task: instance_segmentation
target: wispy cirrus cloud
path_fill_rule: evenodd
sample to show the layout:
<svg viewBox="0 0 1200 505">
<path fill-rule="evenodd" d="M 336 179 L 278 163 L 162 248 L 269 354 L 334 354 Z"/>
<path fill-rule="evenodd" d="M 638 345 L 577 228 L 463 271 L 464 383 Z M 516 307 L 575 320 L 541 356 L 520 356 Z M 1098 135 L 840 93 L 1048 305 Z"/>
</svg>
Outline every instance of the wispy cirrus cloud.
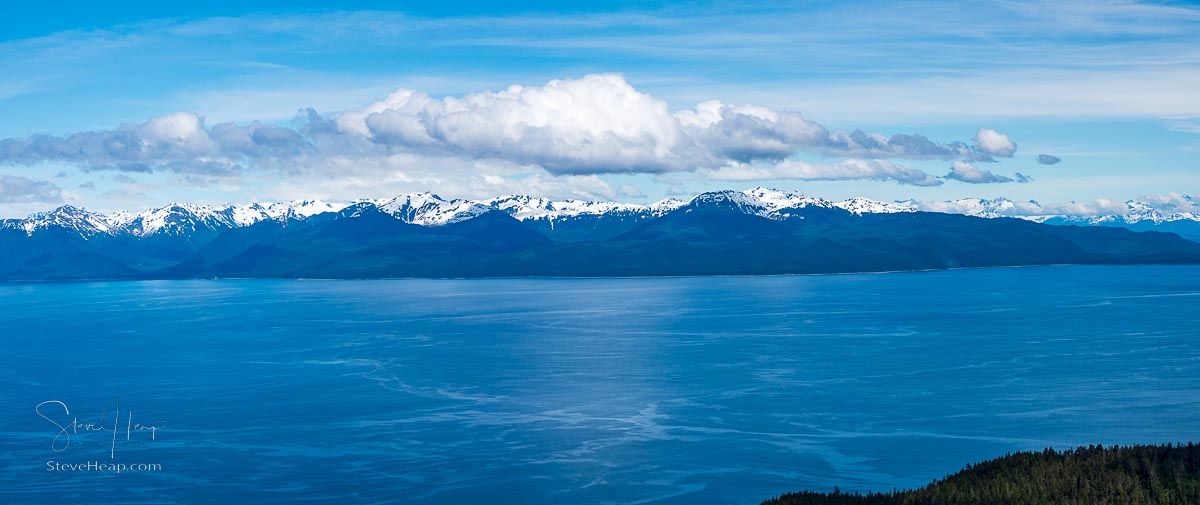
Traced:
<svg viewBox="0 0 1200 505">
<path fill-rule="evenodd" d="M 1200 103 L 1190 91 L 1200 71 L 1200 10 L 1191 5 L 1122 1 L 1087 2 L 982 1 L 968 7 L 934 2 L 878 2 L 871 5 L 765 4 L 705 4 L 689 7 L 564 14 L 544 13 L 433 18 L 389 11 L 329 12 L 150 21 L 102 29 L 71 31 L 0 43 L 0 97 L 116 82 L 107 99 L 144 100 L 146 86 L 169 82 L 162 98 L 189 99 L 208 107 L 221 108 L 220 96 L 262 97 L 285 76 L 304 76 L 291 83 L 319 80 L 342 83 L 347 61 L 390 61 L 398 68 L 419 68 L 424 75 L 457 75 L 470 67 L 477 82 L 502 82 L 616 68 L 647 82 L 672 76 L 688 76 L 688 86 L 656 85 L 655 94 L 673 103 L 698 103 L 697 94 L 803 110 L 821 120 L 885 120 L 1066 115 L 1077 117 L 1171 117 L 1200 114 Z M 277 117 L 330 98 L 329 88 L 303 86 L 286 91 L 295 97 L 292 103 L 269 99 Z M 357 78 L 397 76 L 395 70 L 367 64 L 352 70 Z M 519 73 L 504 62 L 516 58 L 526 62 Z M 464 89 L 428 89 L 435 95 Z M 729 83 L 730 74 L 740 75 L 742 82 Z M 217 111 L 195 111 L 213 118 Z"/>
</svg>

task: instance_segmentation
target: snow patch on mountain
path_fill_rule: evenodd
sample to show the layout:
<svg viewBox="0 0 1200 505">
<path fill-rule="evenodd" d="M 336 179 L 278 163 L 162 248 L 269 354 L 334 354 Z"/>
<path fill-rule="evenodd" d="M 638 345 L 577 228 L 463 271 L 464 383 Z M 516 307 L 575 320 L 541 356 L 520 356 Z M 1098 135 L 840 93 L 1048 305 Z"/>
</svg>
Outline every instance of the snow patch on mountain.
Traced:
<svg viewBox="0 0 1200 505">
<path fill-rule="evenodd" d="M 803 208 L 813 206 L 813 207 L 830 208 L 834 207 L 834 203 L 823 198 L 809 197 L 800 192 L 781 191 L 781 190 L 758 187 L 742 191 L 742 193 L 755 200 L 757 204 L 769 213 L 776 213 L 781 210 Z"/>
<path fill-rule="evenodd" d="M 810 197 L 798 192 L 793 192 L 759 187 L 741 191 L 720 191 L 704 193 L 697 196 L 688 203 L 689 206 L 703 205 L 730 208 L 748 214 L 778 220 L 785 220 L 791 215 L 791 211 L 811 207 L 831 209 L 836 207 L 835 203 L 822 198 Z"/>
<path fill-rule="evenodd" d="M 112 233 L 113 228 L 108 219 L 103 215 L 94 213 L 69 205 L 65 205 L 51 211 L 36 213 L 23 220 L 4 220 L 4 228 L 19 229 L 30 235 L 40 231 L 55 229 L 59 229 L 77 233 L 86 239 L 98 235 Z"/>
<path fill-rule="evenodd" d="M 557 220 L 581 216 L 632 215 L 642 214 L 657 217 L 676 209 L 685 204 L 682 200 L 670 198 L 648 205 L 621 203 L 574 200 L 553 200 L 522 195 L 508 195 L 479 202 L 494 209 L 502 211 L 519 220 Z"/>
<path fill-rule="evenodd" d="M 1175 212 L 1165 213 L 1152 207 L 1146 203 L 1131 200 L 1124 203 L 1130 209 L 1126 214 L 1119 217 L 1127 223 L 1131 224 L 1143 221 L 1150 221 L 1156 224 L 1160 224 L 1164 222 L 1169 222 L 1185 220 L 1192 221 L 1200 221 L 1200 213 L 1192 212 Z M 1190 201 L 1192 197 L 1184 197 Z"/>
<path fill-rule="evenodd" d="M 432 193 L 426 192 L 403 195 L 389 200 L 377 202 L 378 209 L 407 223 L 425 226 L 440 226 L 463 221 L 476 217 L 492 210 L 490 207 L 474 201 L 458 199 L 446 200 Z"/>
<path fill-rule="evenodd" d="M 279 220 L 301 220 L 324 213 L 337 212 L 343 209 L 347 205 L 337 205 L 318 200 L 297 200 L 290 202 L 282 202 L 270 203 L 265 205 L 253 204 L 249 207 L 241 208 L 245 220 L 250 224 L 257 222 L 255 212 L 261 212 L 272 219 Z"/>
<path fill-rule="evenodd" d="M 858 197 L 834 203 L 834 206 L 860 216 L 864 214 L 883 214 L 916 212 L 918 210 L 915 202 L 910 201 L 892 202 L 892 203 L 873 200 L 859 197 Z"/>
<path fill-rule="evenodd" d="M 1035 201 L 1016 201 L 1005 198 L 967 198 L 938 202 L 898 201 L 889 203 L 859 197 L 836 202 L 795 192 L 758 187 L 741 191 L 717 191 L 700 194 L 688 201 L 670 198 L 647 205 L 583 200 L 554 200 L 521 195 L 510 195 L 484 200 L 445 199 L 428 192 L 408 194 L 389 199 L 361 201 L 345 205 L 309 200 L 260 204 L 211 206 L 185 203 L 176 203 L 138 213 L 120 211 L 106 214 L 95 213 L 68 205 L 20 219 L 0 220 L 0 228 L 17 229 L 30 235 L 48 230 L 65 230 L 89 239 L 98 235 L 169 236 L 186 236 L 200 231 L 215 232 L 252 225 L 265 220 L 303 220 L 323 213 L 340 212 L 347 218 L 373 212 L 382 212 L 408 223 L 425 226 L 441 226 L 474 218 L 488 212 L 501 211 L 520 221 L 548 220 L 552 228 L 555 222 L 581 218 L 638 220 L 661 216 L 679 209 L 700 206 L 718 206 L 781 221 L 795 215 L 796 210 L 810 207 L 842 210 L 858 216 L 876 214 L 924 211 L 962 214 L 986 218 L 1014 217 L 1033 221 L 1089 225 L 1150 222 L 1156 224 L 1180 221 L 1200 222 L 1200 216 L 1190 196 L 1172 194 L 1172 202 L 1106 201 L 1042 205 Z"/>
<path fill-rule="evenodd" d="M 183 203 L 174 203 L 167 206 L 138 214 L 121 229 L 136 236 L 144 237 L 156 235 L 182 236 L 202 230 L 222 230 L 242 226 L 233 217 L 232 206 L 216 207 Z"/>
</svg>

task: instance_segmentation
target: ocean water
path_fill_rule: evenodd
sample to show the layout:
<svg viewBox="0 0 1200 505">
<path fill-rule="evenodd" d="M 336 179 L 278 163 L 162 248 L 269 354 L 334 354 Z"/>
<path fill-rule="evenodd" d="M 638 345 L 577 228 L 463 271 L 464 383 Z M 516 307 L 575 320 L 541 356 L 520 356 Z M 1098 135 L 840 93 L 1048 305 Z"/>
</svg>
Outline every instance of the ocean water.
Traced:
<svg viewBox="0 0 1200 505">
<path fill-rule="evenodd" d="M 1154 443 L 1200 440 L 1200 266 L 1006 268 L 877 275 L 614 279 L 406 280 L 357 281 L 233 280 L 0 285 L 0 503 L 710 503 L 753 504 L 784 491 L 806 489 L 882 490 L 920 485 L 974 461 L 1018 450 L 1097 443 Z M 99 470 L 99 464 L 159 465 L 144 471 Z M 90 463 L 98 470 L 50 470 L 55 465 Z"/>
</svg>

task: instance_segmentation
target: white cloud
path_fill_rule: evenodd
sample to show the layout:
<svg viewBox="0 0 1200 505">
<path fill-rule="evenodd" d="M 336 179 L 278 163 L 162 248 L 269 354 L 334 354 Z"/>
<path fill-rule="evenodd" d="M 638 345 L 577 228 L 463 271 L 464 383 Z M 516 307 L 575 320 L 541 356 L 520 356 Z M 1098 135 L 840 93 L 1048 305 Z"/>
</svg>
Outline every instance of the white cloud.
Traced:
<svg viewBox="0 0 1200 505">
<path fill-rule="evenodd" d="M 1016 174 L 1015 178 L 996 174 L 988 170 L 978 168 L 971 164 L 963 161 L 953 161 L 951 165 L 950 171 L 945 178 L 973 184 L 999 183 L 1018 182 L 1024 183 L 1029 181 L 1029 178 L 1019 173 Z"/>
<path fill-rule="evenodd" d="M 64 193 L 58 186 L 48 181 L 31 179 L 26 177 L 0 174 L 0 203 L 7 204 L 36 203 L 55 203 L 63 201 Z"/>
<path fill-rule="evenodd" d="M 438 99 L 413 90 L 400 90 L 381 101 L 333 117 L 338 132 L 370 139 L 374 145 L 429 154 L 456 156 L 471 159 L 499 159 L 544 167 L 552 173 L 567 174 L 643 172 L 655 173 L 719 168 L 730 164 L 781 161 L 801 151 L 836 156 L 844 155 L 919 159 L 987 156 L 962 142 L 938 143 L 918 134 L 886 136 L 858 131 L 831 131 L 796 112 L 751 105 L 732 106 L 712 99 L 693 108 L 671 112 L 666 102 L 637 90 L 618 74 L 592 74 L 579 79 L 552 81 L 541 87 L 512 86 L 501 92 L 484 92 Z"/>
<path fill-rule="evenodd" d="M 554 173 L 661 172 L 714 168 L 733 162 L 784 159 L 802 150 L 833 154 L 866 152 L 892 157 L 951 157 L 971 154 L 961 144 L 948 148 L 923 138 L 923 144 L 899 145 L 882 136 L 862 137 L 864 133 L 831 132 L 793 111 L 779 111 L 751 105 L 731 106 L 715 100 L 704 102 L 691 109 L 670 112 L 666 102 L 634 89 L 621 75 L 595 74 L 572 80 L 556 80 L 540 87 L 513 86 L 501 92 L 485 92 L 439 99 L 411 90 L 399 90 L 386 99 L 333 117 L 339 132 L 360 135 L 386 147 L 476 159 L 493 158 L 541 166 Z"/>
<path fill-rule="evenodd" d="M 1189 195 L 1183 195 L 1175 192 L 1171 192 L 1166 194 L 1152 195 L 1143 195 L 1138 199 L 1158 209 L 1168 212 L 1200 213 L 1200 201 Z"/>
<path fill-rule="evenodd" d="M 0 163 L 31 165 L 46 161 L 66 161 L 90 170 L 117 170 L 127 172 L 146 172 L 167 171 L 199 177 L 239 175 L 243 169 L 235 160 L 221 152 L 221 146 L 214 142 L 200 117 L 194 113 L 178 112 L 134 124 L 124 124 L 112 130 L 76 133 L 61 137 L 38 135 L 21 138 L 0 139 Z"/>
<path fill-rule="evenodd" d="M 979 128 L 974 139 L 976 148 L 986 154 L 1003 157 L 1012 157 L 1018 147 L 1008 136 L 993 129 Z"/>
<path fill-rule="evenodd" d="M 296 117 L 290 127 L 260 122 L 207 124 L 196 113 L 180 112 L 106 130 L 0 139 L 0 164 L 33 166 L 49 162 L 68 163 L 84 170 L 168 175 L 160 189 L 124 187 L 99 194 L 109 200 L 170 191 L 175 185 L 210 191 L 252 191 L 246 197 L 261 199 L 321 198 L 339 200 L 430 190 L 457 197 L 485 198 L 506 192 L 566 198 L 608 199 L 618 195 L 641 197 L 637 188 L 614 188 L 599 175 L 628 173 L 675 174 L 738 181 L 781 179 L 816 181 L 875 180 L 918 186 L 941 186 L 943 179 L 898 163 L 896 159 L 990 159 L 991 154 L 964 142 L 936 142 L 920 134 L 883 135 L 870 132 L 830 130 L 796 112 L 751 105 L 731 105 L 713 100 L 673 112 L 665 101 L 637 90 L 618 74 L 593 74 L 577 79 L 553 80 L 542 86 L 511 86 L 503 90 L 437 98 L 415 90 L 399 90 L 381 101 L 325 117 L 308 108 Z M 1006 182 L 1013 179 L 984 172 L 967 173 L 960 169 L 947 176 L 970 182 Z M 798 153 L 848 158 L 840 161 L 807 162 L 796 159 Z M 683 191 L 682 183 L 671 183 L 671 191 Z"/>
<path fill-rule="evenodd" d="M 0 140 L 0 162 L 31 165 L 46 161 L 67 161 L 89 170 L 117 170 L 129 172 L 173 172 L 196 184 L 214 184 L 218 178 L 241 177 L 247 170 L 266 167 L 296 174 L 316 167 L 336 167 L 347 159 L 365 163 L 398 155 L 499 162 L 539 167 L 556 176 L 610 173 L 657 173 L 717 169 L 731 165 L 779 163 L 801 151 L 833 156 L 922 159 L 989 159 L 989 153 L 1003 152 L 1002 135 L 984 133 L 986 153 L 961 142 L 938 143 L 918 134 L 883 135 L 858 131 L 831 131 L 796 112 L 750 105 L 732 106 L 715 100 L 672 113 L 666 102 L 637 90 L 618 74 L 592 74 L 579 79 L 553 80 L 543 86 L 512 86 L 500 92 L 479 92 L 456 97 L 435 98 L 414 90 L 399 90 L 383 100 L 325 118 L 310 109 L 298 116 L 295 129 L 256 122 L 245 125 L 222 123 L 208 129 L 198 114 L 180 112 L 109 130 L 76 133 L 61 137 L 44 135 Z M 911 184 L 933 184 L 927 175 L 878 160 L 852 161 L 826 166 L 846 173 L 803 171 L 800 165 L 781 164 L 779 169 L 799 174 L 793 178 L 858 179 L 892 179 Z"/>
<path fill-rule="evenodd" d="M 480 92 L 457 98 L 434 99 L 413 90 L 400 90 L 383 101 L 335 116 L 334 121 L 341 132 L 363 135 L 382 145 L 421 152 L 457 155 L 469 158 L 498 158 L 520 163 L 533 163 L 559 173 L 576 173 L 662 171 L 686 169 L 693 160 L 685 159 L 688 153 L 680 147 L 686 140 L 678 122 L 670 113 L 666 103 L 637 91 L 618 75 L 591 75 L 575 80 L 556 80 L 540 87 L 512 86 L 502 92 Z"/>
</svg>

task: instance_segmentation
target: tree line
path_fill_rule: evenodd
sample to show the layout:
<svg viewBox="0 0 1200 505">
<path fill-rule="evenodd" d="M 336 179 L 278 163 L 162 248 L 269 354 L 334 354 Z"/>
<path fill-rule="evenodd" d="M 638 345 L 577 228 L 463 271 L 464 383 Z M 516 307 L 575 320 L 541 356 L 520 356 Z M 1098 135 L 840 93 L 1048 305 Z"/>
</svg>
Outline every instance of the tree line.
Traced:
<svg viewBox="0 0 1200 505">
<path fill-rule="evenodd" d="M 1095 445 L 1060 451 L 1049 448 L 1039 452 L 1020 452 L 968 466 L 962 470 L 917 489 L 865 494 L 841 492 L 837 487 L 831 492 L 806 491 L 786 494 L 766 501 L 762 505 L 964 505 L 987 504 L 1072 505 L 1200 505 L 1200 444 L 1190 442 L 1186 444 L 1115 446 L 1107 447 Z"/>
</svg>

